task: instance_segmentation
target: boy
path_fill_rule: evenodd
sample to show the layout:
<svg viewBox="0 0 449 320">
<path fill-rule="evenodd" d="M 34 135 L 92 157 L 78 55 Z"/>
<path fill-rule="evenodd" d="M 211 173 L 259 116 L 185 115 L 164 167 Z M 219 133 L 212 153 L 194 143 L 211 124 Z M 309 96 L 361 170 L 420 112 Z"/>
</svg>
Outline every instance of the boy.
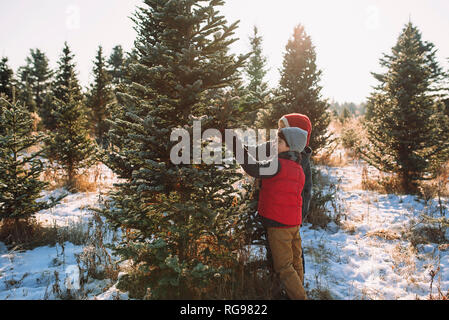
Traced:
<svg viewBox="0 0 449 320">
<path fill-rule="evenodd" d="M 312 154 L 312 150 L 309 146 L 310 139 L 312 131 L 312 125 L 310 119 L 305 115 L 297 113 L 285 115 L 278 121 L 279 129 L 292 127 L 296 127 L 306 131 L 307 133 L 307 139 L 306 146 L 301 153 L 302 158 L 301 163 L 305 176 L 305 182 L 302 194 L 302 222 L 306 219 L 309 213 L 310 203 L 312 195 L 312 189 L 313 185 L 311 168 L 310 163 L 310 159 Z M 270 148 L 271 141 L 258 146 L 255 152 L 257 156 L 259 153 L 259 148 L 265 148 L 267 153 Z M 305 272 L 305 264 L 304 255 L 302 254 L 303 271 Z M 268 259 L 270 262 L 270 255 L 269 248 L 267 248 L 268 255 Z M 257 185 L 255 196 L 257 197 Z M 265 155 L 269 157 L 269 154 Z"/>
<path fill-rule="evenodd" d="M 278 131 L 278 154 L 270 161 L 277 161 L 277 169 L 274 173 L 266 174 L 263 169 L 271 166 L 270 162 L 263 163 L 255 161 L 250 164 L 248 160 L 251 156 L 246 148 L 243 148 L 245 160 L 241 167 L 250 175 L 261 180 L 261 187 L 259 195 L 258 212 L 267 231 L 267 236 L 275 272 L 278 273 L 290 299 L 295 300 L 305 300 L 306 296 L 303 284 L 303 272 L 301 242 L 299 228 L 302 222 L 302 200 L 301 196 L 305 181 L 305 176 L 301 164 L 301 154 L 307 143 L 307 131 L 297 128 L 285 128 Z M 237 147 L 242 147 L 240 140 L 234 137 L 233 150 L 235 155 Z"/>
</svg>

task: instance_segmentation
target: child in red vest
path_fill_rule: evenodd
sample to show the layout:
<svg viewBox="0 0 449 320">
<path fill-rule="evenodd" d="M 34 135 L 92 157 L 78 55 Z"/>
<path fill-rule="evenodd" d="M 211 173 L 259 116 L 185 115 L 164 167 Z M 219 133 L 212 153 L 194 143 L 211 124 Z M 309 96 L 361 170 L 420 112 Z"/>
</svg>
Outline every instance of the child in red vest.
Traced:
<svg viewBox="0 0 449 320">
<path fill-rule="evenodd" d="M 258 212 L 267 231 L 267 235 L 273 261 L 275 273 L 278 273 L 290 299 L 297 300 L 306 300 L 306 295 L 303 285 L 303 272 L 301 241 L 299 230 L 302 221 L 302 192 L 305 181 L 305 176 L 301 164 L 301 154 L 306 146 L 308 133 L 304 130 L 290 127 L 278 130 L 278 155 L 269 162 L 277 161 L 277 168 L 276 172 L 266 173 L 263 169 L 269 167 L 272 163 L 253 161 L 247 161 L 251 156 L 246 148 L 243 148 L 245 155 L 245 161 L 241 165 L 245 172 L 254 177 L 262 180 L 259 196 Z M 233 150 L 235 155 L 237 146 L 241 142 L 234 136 Z"/>
<path fill-rule="evenodd" d="M 310 120 L 307 115 L 296 113 L 295 113 L 285 115 L 279 119 L 278 124 L 279 129 L 294 127 L 307 131 L 307 139 L 306 146 L 301 153 L 301 163 L 305 176 L 305 183 L 302 192 L 302 222 L 306 219 L 309 213 L 310 204 L 312 196 L 312 192 L 313 184 L 312 180 L 311 161 L 312 150 L 309 146 L 310 139 L 312 132 L 312 125 Z M 259 153 L 260 148 L 266 153 L 266 157 L 270 157 L 269 151 L 271 147 L 271 141 L 258 145 L 255 151 L 256 157 Z M 268 244 L 266 244 L 267 250 L 267 259 L 269 263 L 269 268 L 273 269 L 270 249 Z M 260 183 L 257 179 L 254 193 L 256 198 L 258 199 L 257 195 L 260 187 Z M 305 265 L 304 254 L 302 257 L 303 270 L 305 274 Z M 266 237 L 266 231 L 265 233 L 265 239 Z M 249 166 L 243 168 L 248 168 Z"/>
</svg>

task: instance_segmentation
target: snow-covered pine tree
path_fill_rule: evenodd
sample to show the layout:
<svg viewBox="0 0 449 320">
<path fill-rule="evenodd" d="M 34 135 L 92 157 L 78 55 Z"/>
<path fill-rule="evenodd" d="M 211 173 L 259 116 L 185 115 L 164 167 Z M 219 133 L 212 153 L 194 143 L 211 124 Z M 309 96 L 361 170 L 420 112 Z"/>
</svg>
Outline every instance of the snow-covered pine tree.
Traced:
<svg viewBox="0 0 449 320">
<path fill-rule="evenodd" d="M 408 192 L 417 192 L 417 181 L 427 178 L 432 178 L 440 164 L 448 159 L 449 139 L 449 125 L 448 116 L 444 114 L 444 103 L 441 98 L 441 84 L 444 74 L 436 59 L 434 44 L 422 40 L 421 34 L 417 27 L 410 22 L 404 27 L 390 55 L 385 54 L 379 63 L 388 70 L 382 74 L 373 74 L 380 83 L 369 99 L 366 117 L 366 128 L 370 144 L 361 150 L 364 159 L 370 164 L 384 172 L 389 172 L 397 174 L 401 180 L 403 191 Z"/>
<path fill-rule="evenodd" d="M 228 53 L 228 46 L 237 39 L 232 38 L 238 23 L 228 26 L 226 21 L 216 9 L 223 4 L 223 0 L 145 0 L 143 5 L 133 16 L 138 34 L 135 44 L 135 61 L 130 66 L 130 84 L 123 86 L 124 90 L 117 92 L 118 106 L 112 117 L 110 135 L 115 151 L 109 155 L 109 165 L 119 177 L 125 180 L 112 195 L 112 209 L 103 211 L 110 222 L 116 227 L 124 230 L 124 239 L 116 249 L 123 259 L 132 261 L 133 271 L 121 278 L 120 287 L 130 291 L 132 296 L 154 298 L 197 298 L 203 295 L 205 289 L 213 284 L 214 276 L 224 276 L 227 268 L 234 262 L 232 252 L 238 246 L 232 232 L 238 211 L 236 205 L 236 192 L 232 185 L 242 177 L 235 172 L 235 165 L 175 164 L 170 159 L 171 148 L 179 142 L 169 141 L 173 129 L 186 129 L 192 139 L 193 121 L 201 119 L 203 131 L 209 128 L 225 129 L 224 108 L 233 109 L 231 96 L 224 102 L 224 92 L 237 80 L 236 70 L 244 65 L 244 57 L 237 58 Z M 193 160 L 190 146 L 186 151 L 188 159 Z"/>
<path fill-rule="evenodd" d="M 76 101 L 82 101 L 84 97 L 83 96 L 75 68 L 74 55 L 71 51 L 66 41 L 65 43 L 58 63 L 58 67 L 55 73 L 55 77 L 52 83 L 50 93 L 45 97 L 45 102 L 40 110 L 40 115 L 45 128 L 51 131 L 55 129 L 57 125 L 53 112 L 58 106 L 59 102 L 68 103 L 72 99 Z"/>
<path fill-rule="evenodd" d="M 0 96 L 3 94 L 8 100 L 12 99 L 13 83 L 14 79 L 13 78 L 14 73 L 12 69 L 8 66 L 8 59 L 7 57 L 3 57 L 0 61 Z"/>
<path fill-rule="evenodd" d="M 106 68 L 105 58 L 103 55 L 103 50 L 101 46 L 98 49 L 94 64 L 93 73 L 94 79 L 87 97 L 87 105 L 90 112 L 90 120 L 92 129 L 97 141 L 97 144 L 103 148 L 106 148 L 109 144 L 106 134 L 109 129 L 109 125 L 106 121 L 109 115 L 108 105 L 114 101 L 114 95 L 111 86 L 111 77 Z"/>
<path fill-rule="evenodd" d="M 297 25 L 294 30 L 293 37 L 287 42 L 277 95 L 283 97 L 279 103 L 273 105 L 264 122 L 267 128 L 276 128 L 278 121 L 284 114 L 299 113 L 307 115 L 311 121 L 313 129 L 312 135 L 310 139 L 310 147 L 316 151 L 326 146 L 330 141 L 330 135 L 327 129 L 330 122 L 329 104 L 322 98 L 321 93 L 322 88 L 319 83 L 321 79 L 322 71 L 317 69 L 316 60 L 316 53 L 310 37 L 306 32 L 302 25 Z"/>
<path fill-rule="evenodd" d="M 65 195 L 45 201 L 41 200 L 37 201 L 41 197 L 41 193 L 48 184 L 40 180 L 40 175 L 44 170 L 44 166 L 42 162 L 39 158 L 43 150 L 28 154 L 27 149 L 40 143 L 44 138 L 42 134 L 36 134 L 31 132 L 33 127 L 33 120 L 29 111 L 26 107 L 15 101 L 8 101 L 0 96 L 0 121 L 1 125 L 0 130 L 0 221 L 8 219 L 14 223 L 32 218 L 34 214 L 41 210 L 50 208 L 57 204 Z M 27 239 L 17 239 L 23 241 Z"/>
</svg>

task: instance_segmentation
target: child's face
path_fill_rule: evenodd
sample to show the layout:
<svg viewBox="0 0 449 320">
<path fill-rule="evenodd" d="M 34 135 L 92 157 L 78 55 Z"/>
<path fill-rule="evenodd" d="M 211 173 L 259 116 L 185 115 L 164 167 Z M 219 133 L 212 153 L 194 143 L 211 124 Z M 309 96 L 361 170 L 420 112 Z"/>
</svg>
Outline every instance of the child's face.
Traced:
<svg viewBox="0 0 449 320">
<path fill-rule="evenodd" d="M 290 148 L 288 147 L 286 141 L 278 137 L 278 154 L 281 153 L 285 152 L 290 151 Z"/>
</svg>

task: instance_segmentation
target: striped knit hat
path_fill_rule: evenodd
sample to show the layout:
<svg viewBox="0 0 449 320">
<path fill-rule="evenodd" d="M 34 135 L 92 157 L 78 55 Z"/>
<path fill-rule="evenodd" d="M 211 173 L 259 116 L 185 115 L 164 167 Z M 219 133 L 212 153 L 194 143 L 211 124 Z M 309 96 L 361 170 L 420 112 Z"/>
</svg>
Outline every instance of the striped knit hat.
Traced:
<svg viewBox="0 0 449 320">
<path fill-rule="evenodd" d="M 280 130 L 278 135 L 286 142 L 291 151 L 295 151 L 299 153 L 303 151 L 306 146 L 307 137 L 308 137 L 307 131 L 303 130 L 300 128 L 295 127 L 292 127 L 288 128 L 284 128 Z"/>
</svg>

